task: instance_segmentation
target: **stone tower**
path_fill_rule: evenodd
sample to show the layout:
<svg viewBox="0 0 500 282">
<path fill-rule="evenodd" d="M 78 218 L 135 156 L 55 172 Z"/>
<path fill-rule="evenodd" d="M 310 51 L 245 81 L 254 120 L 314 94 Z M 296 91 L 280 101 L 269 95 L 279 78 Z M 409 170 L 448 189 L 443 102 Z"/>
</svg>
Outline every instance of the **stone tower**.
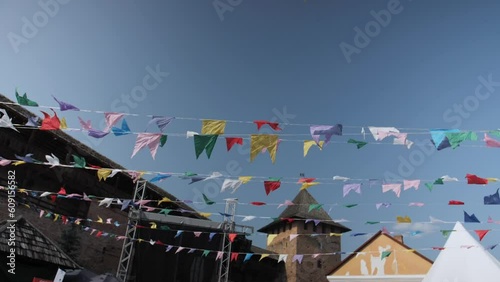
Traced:
<svg viewBox="0 0 500 282">
<path fill-rule="evenodd" d="M 341 254 L 329 255 L 321 255 L 314 258 L 310 255 L 305 255 L 300 264 L 298 261 L 292 262 L 294 254 L 309 254 L 341 252 L 341 241 L 339 236 L 330 236 L 330 233 L 343 233 L 351 230 L 340 224 L 334 222 L 330 216 L 320 207 L 309 212 L 311 205 L 317 205 L 318 203 L 307 190 L 301 190 L 297 195 L 293 201 L 294 205 L 290 205 L 280 214 L 278 219 L 271 223 L 263 227 L 258 231 L 268 234 L 268 250 L 272 251 L 278 254 L 288 254 L 286 262 L 287 282 L 322 282 L 327 281 L 326 277 L 341 261 Z M 294 235 L 299 234 L 294 239 L 290 240 L 290 235 Z M 313 237 L 312 234 L 318 234 Z"/>
</svg>

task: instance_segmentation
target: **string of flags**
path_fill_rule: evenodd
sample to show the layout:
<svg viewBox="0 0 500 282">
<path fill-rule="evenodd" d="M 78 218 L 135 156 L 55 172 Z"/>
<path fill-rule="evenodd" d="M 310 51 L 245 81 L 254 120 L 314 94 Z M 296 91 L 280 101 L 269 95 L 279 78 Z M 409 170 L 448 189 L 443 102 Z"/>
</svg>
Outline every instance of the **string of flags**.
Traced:
<svg viewBox="0 0 500 282">
<path fill-rule="evenodd" d="M 181 134 L 165 134 L 166 127 L 177 118 L 164 116 L 152 116 L 146 127 L 146 131 L 151 124 L 156 124 L 161 133 L 141 132 L 132 132 L 125 120 L 126 113 L 106 112 L 99 112 L 104 114 L 106 126 L 103 130 L 94 129 L 90 122 L 79 118 L 81 129 L 72 129 L 87 131 L 89 136 L 96 138 L 103 138 L 112 132 L 116 136 L 131 134 L 136 134 L 137 136 L 131 157 L 134 157 L 143 148 L 148 148 L 154 160 L 158 149 L 166 144 L 168 136 L 177 136 Z M 250 145 L 251 149 L 250 159 L 251 163 L 259 153 L 268 151 L 273 164 L 275 162 L 278 145 L 281 141 L 299 141 L 304 143 L 304 158 L 308 153 L 311 147 L 315 146 L 322 150 L 331 140 L 333 136 L 342 136 L 344 127 L 341 123 L 333 125 L 308 125 L 312 140 L 292 140 L 280 139 L 278 134 L 250 134 Z M 218 120 L 200 119 L 202 123 L 201 134 L 193 131 L 187 131 L 186 138 L 194 137 L 195 155 L 198 159 L 203 151 L 210 158 L 218 139 L 224 135 L 227 120 Z M 465 141 L 477 141 L 478 137 L 475 131 L 461 131 L 457 129 L 430 129 L 428 132 L 437 150 L 448 148 L 457 148 Z M 393 138 L 392 145 L 403 145 L 410 148 L 415 143 L 408 139 L 408 133 L 404 133 L 394 127 L 382 127 L 366 126 L 376 142 L 389 138 Z M 42 130 L 69 130 L 66 120 L 58 117 L 54 107 L 46 107 L 52 110 L 53 116 L 42 110 L 43 118 L 39 127 L 31 118 L 26 125 L 17 125 L 17 127 L 30 128 L 36 128 Z M 488 135 L 500 137 L 500 130 L 479 131 L 484 134 L 485 147 L 500 147 L 500 141 L 492 138 Z M 262 120 L 256 120 L 250 123 L 255 124 L 258 132 L 265 125 L 275 131 L 281 131 L 279 123 Z M 36 107 L 40 107 L 37 103 L 29 99 L 26 94 L 20 96 L 16 88 L 17 105 Z M 234 145 L 243 145 L 244 137 L 226 136 L 226 147 L 229 152 Z M 361 127 L 361 133 L 363 140 L 348 139 L 347 143 L 356 145 L 359 150 L 367 145 L 365 128 Z M 1 117 L 0 126 L 18 131 L 4 110 Z M 59 100 L 53 96 L 54 100 L 58 103 L 60 112 L 71 110 L 80 111 L 78 107 Z M 114 126 L 122 119 L 121 127 Z"/>
<path fill-rule="evenodd" d="M 172 202 L 166 197 L 160 200 L 141 200 L 134 202 L 130 200 L 124 200 L 116 198 L 101 198 L 98 205 L 108 208 L 113 204 L 117 205 L 121 205 L 121 210 L 125 210 L 131 205 L 149 212 L 156 212 L 167 215 L 172 212 L 191 213 L 201 215 L 205 217 L 209 217 L 215 213 L 200 213 L 195 211 L 180 209 L 172 209 L 148 206 L 152 202 L 157 202 L 157 207 L 163 202 Z M 58 198 L 63 198 L 90 201 L 99 197 L 76 194 L 67 194 L 66 189 L 62 187 L 57 193 L 53 192 L 45 192 L 29 190 L 22 188 L 18 188 L 16 192 L 37 197 L 50 197 L 53 202 Z M 256 219 L 263 219 L 277 221 L 282 221 L 290 223 L 296 221 L 313 222 L 316 226 L 322 222 L 333 222 L 342 223 L 351 221 L 344 219 L 329 220 L 309 219 L 286 218 L 250 215 L 235 215 L 235 217 L 240 218 L 244 221 L 250 221 Z M 398 216 L 395 221 L 366 221 L 365 224 L 375 225 L 373 224 L 402 223 L 412 223 L 411 217 L 405 216 Z M 464 222 L 474 223 L 481 223 L 474 214 L 470 215 L 464 211 Z M 453 221 L 445 221 L 430 217 L 430 221 L 424 223 L 453 223 Z M 308 210 L 310 212 L 314 210 L 322 208 L 323 204 L 310 204 Z M 464 201 L 450 200 L 448 205 L 463 205 Z M 376 203 L 377 209 L 384 207 L 386 208 L 390 206 L 390 203 Z M 203 195 L 205 203 L 209 205 L 215 204 L 215 202 L 210 200 L 206 195 Z M 411 206 L 422 207 L 424 203 L 413 202 L 408 205 Z M 285 206 L 296 205 L 288 200 L 279 206 Z M 255 206 L 261 206 L 266 204 L 263 202 L 252 202 L 251 204 Z M 490 223 L 500 224 L 500 221 L 494 221 L 490 216 L 487 222 Z M 349 208 L 357 207 L 357 204 L 350 204 L 341 206 Z M 229 215 L 220 212 L 215 214 L 225 217 Z M 0 185 L 0 190 L 6 190 L 8 189 Z M 103 221 L 100 217 L 96 222 L 103 223 Z M 109 218 L 106 222 L 110 224 Z M 85 220 L 92 222 L 92 219 Z M 498 189 L 496 195 L 498 198 Z"/>
<path fill-rule="evenodd" d="M 476 248 L 483 248 L 489 250 L 494 249 L 499 243 L 486 247 L 479 245 L 465 245 L 458 247 L 451 247 L 447 248 L 441 247 L 431 247 L 414 249 L 386 251 L 382 252 L 373 251 L 357 252 L 347 252 L 343 251 L 339 252 L 315 253 L 293 254 L 292 261 L 300 264 L 304 258 L 309 256 L 314 259 L 323 256 L 346 254 L 380 254 L 382 259 L 388 257 L 393 253 L 400 252 L 431 251 L 440 251 L 451 248 L 463 248 L 467 249 Z M 207 256 L 211 254 L 215 255 L 215 261 L 223 258 L 223 252 L 216 250 L 198 248 L 164 243 L 159 239 L 155 239 L 135 238 L 134 241 L 138 243 L 144 243 L 165 248 L 165 252 L 172 252 L 175 254 L 185 251 L 189 254 L 199 254 L 202 256 Z M 127 236 L 123 236 L 86 226 L 82 226 L 72 218 L 61 216 L 57 216 L 54 214 L 47 214 L 43 217 L 49 219 L 55 222 L 59 222 L 63 224 L 75 224 L 80 226 L 81 230 L 96 238 L 112 238 L 118 240 L 125 240 Z M 232 261 L 241 259 L 245 262 L 254 256 L 259 257 L 259 261 L 267 257 L 274 258 L 278 257 L 278 262 L 286 262 L 288 258 L 289 254 L 277 254 L 273 255 L 265 253 L 231 252 L 230 255 Z M 174 237 L 174 239 L 184 234 L 191 234 L 196 238 L 200 238 L 206 232 L 193 231 L 179 232 L 179 229 Z M 480 241 L 492 230 L 474 230 Z M 445 238 L 453 232 L 459 232 L 461 231 L 452 230 L 439 230 Z M 227 234 L 229 240 L 233 243 L 238 235 L 236 232 Z M 216 234 L 212 232 L 207 235 L 209 242 L 212 241 Z M 371 233 L 356 233 L 350 236 L 367 236 Z M 294 240 L 299 234 L 292 234 L 288 237 L 290 241 Z M 276 236 L 270 236 L 267 241 L 271 244 Z M 384 228 L 381 232 L 392 234 Z M 40 213 L 40 217 L 44 216 L 40 211 L 35 211 Z M 339 236 L 334 233 L 328 236 Z M 173 231 L 165 228 L 161 230 Z M 29 205 L 28 208 L 33 209 Z"/>
<path fill-rule="evenodd" d="M 351 192 L 361 194 L 362 185 L 366 184 L 370 187 L 381 184 L 383 193 L 392 191 L 399 199 L 401 192 L 413 188 L 418 191 L 421 182 L 426 180 L 419 179 L 407 180 L 408 179 L 394 180 L 390 184 L 384 179 L 353 179 L 341 176 L 335 176 L 331 179 L 333 182 L 316 181 L 330 178 L 324 178 L 320 179 L 308 177 L 300 177 L 297 182 L 291 182 L 281 181 L 285 179 L 295 180 L 297 178 L 268 177 L 258 176 L 241 176 L 236 179 L 230 179 L 235 176 L 225 176 L 218 172 L 214 172 L 209 175 L 201 175 L 191 172 L 180 173 L 130 170 L 122 169 L 103 168 L 98 166 L 87 164 L 85 158 L 74 154 L 72 156 L 74 161 L 69 164 L 61 164 L 60 160 L 53 154 L 45 156 L 46 162 L 35 159 L 33 154 L 29 153 L 24 156 L 15 155 L 16 159 L 7 159 L 0 156 L 0 166 L 5 166 L 12 165 L 16 166 L 28 163 L 32 164 L 50 166 L 51 168 L 58 167 L 87 169 L 96 171 L 96 175 L 99 181 L 104 181 L 115 176 L 119 172 L 126 173 L 133 178 L 134 183 L 145 175 L 154 175 L 149 181 L 153 183 L 162 181 L 173 176 L 191 180 L 189 184 L 224 177 L 226 177 L 221 187 L 221 193 L 229 189 L 234 193 L 241 185 L 263 178 L 264 189 L 267 195 L 280 188 L 282 183 L 291 184 L 295 183 L 300 185 L 301 190 L 306 189 L 320 184 L 325 185 L 330 185 L 338 181 L 346 182 L 343 186 L 343 196 L 345 197 Z M 474 174 L 468 174 L 464 177 L 467 179 L 467 184 L 486 185 L 492 183 L 499 182 L 498 178 L 488 178 L 480 177 Z M 429 191 L 433 190 L 435 185 L 442 185 L 446 182 L 461 182 L 456 178 L 445 175 L 432 181 L 423 183 Z M 494 202 L 498 198 L 492 197 L 490 202 Z M 150 150 L 156 150 L 152 146 Z"/>
</svg>

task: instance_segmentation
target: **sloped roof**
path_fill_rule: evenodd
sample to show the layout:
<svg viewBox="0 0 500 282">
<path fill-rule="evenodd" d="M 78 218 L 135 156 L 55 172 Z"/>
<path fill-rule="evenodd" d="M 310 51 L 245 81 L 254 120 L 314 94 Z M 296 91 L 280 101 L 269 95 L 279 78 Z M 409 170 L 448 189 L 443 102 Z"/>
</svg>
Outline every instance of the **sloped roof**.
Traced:
<svg viewBox="0 0 500 282">
<path fill-rule="evenodd" d="M 16 218 L 15 227 L 16 236 L 15 239 L 16 257 L 24 257 L 53 264 L 59 266 L 69 268 L 80 268 L 80 266 L 61 250 L 57 245 L 31 224 L 31 223 L 21 216 Z M 8 253 L 10 248 L 13 248 L 8 245 L 8 239 L 11 232 L 6 228 L 11 224 L 4 219 L 0 224 L 0 251 Z"/>
<path fill-rule="evenodd" d="M 473 281 L 490 282 L 499 281 L 500 273 L 500 264 L 463 226 L 460 222 L 457 222 L 446 242 L 444 248 L 438 256 L 435 262 L 425 277 L 421 282 L 440 281 Z"/>
<path fill-rule="evenodd" d="M 125 170 L 126 168 L 122 166 L 101 154 L 69 135 L 60 130 L 48 130 L 42 132 L 45 134 L 49 134 L 55 139 L 61 140 L 67 144 L 71 144 L 85 154 L 87 161 L 105 167 L 115 169 Z M 0 108 L 6 109 L 10 118 L 12 118 L 14 124 L 23 124 L 27 122 L 28 117 L 34 117 L 39 118 L 35 114 L 16 104 L 4 95 L 0 94 Z M 194 209 L 163 189 L 148 181 L 146 184 L 148 191 L 150 191 L 159 199 L 166 197 L 172 200 L 169 204 L 188 211 L 195 211 Z M 50 142 L 44 142 L 41 140 L 41 146 L 49 150 L 54 150 L 61 149 L 54 145 L 54 141 Z M 194 217 L 202 219 L 207 219 L 197 213 L 184 214 L 189 217 Z M 129 174 L 122 172 L 118 173 L 131 180 L 132 178 Z M 20 128 L 21 135 L 25 132 Z M 128 193 L 133 194 L 132 188 Z M 99 197 L 103 195 L 95 195 Z"/>
<path fill-rule="evenodd" d="M 335 275 L 334 273 L 345 265 L 347 264 L 353 259 L 366 248 L 381 236 L 385 236 L 390 239 L 397 244 L 404 248 L 408 250 L 413 250 L 410 247 L 398 240 L 388 234 L 381 231 L 378 231 L 378 232 L 365 242 L 348 256 L 336 267 L 332 270 L 330 275 Z M 433 261 L 416 251 L 414 251 L 410 252 L 420 257 L 426 261 L 432 264 L 434 262 Z"/>
<path fill-rule="evenodd" d="M 315 199 L 308 191 L 304 189 L 299 192 L 293 200 L 294 205 L 287 206 L 285 210 L 279 215 L 279 218 L 289 218 L 312 219 L 323 220 L 323 224 L 335 226 L 340 228 L 342 232 L 346 232 L 352 230 L 340 224 L 333 221 L 326 211 L 322 208 L 311 210 L 309 213 L 309 206 L 315 204 L 319 204 Z M 275 221 L 257 230 L 260 232 L 264 232 L 264 233 L 276 224 L 277 224 L 281 221 Z"/>
</svg>

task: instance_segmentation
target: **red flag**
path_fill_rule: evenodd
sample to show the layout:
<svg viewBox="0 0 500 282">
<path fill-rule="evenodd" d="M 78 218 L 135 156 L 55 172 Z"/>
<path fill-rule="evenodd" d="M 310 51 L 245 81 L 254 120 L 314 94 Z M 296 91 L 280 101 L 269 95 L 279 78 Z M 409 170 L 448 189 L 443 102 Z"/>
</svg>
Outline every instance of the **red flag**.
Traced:
<svg viewBox="0 0 500 282">
<path fill-rule="evenodd" d="M 295 220 L 292 218 L 281 218 L 282 221 L 288 221 L 286 222 L 291 223 Z"/>
<path fill-rule="evenodd" d="M 226 137 L 225 140 L 226 138 L 227 151 L 231 151 L 229 150 L 236 144 L 243 145 L 243 138 L 239 137 Z"/>
<path fill-rule="evenodd" d="M 158 239 L 155 243 L 155 244 L 160 245 L 166 245 L 164 243 L 159 240 Z"/>
<path fill-rule="evenodd" d="M 237 234 L 235 233 L 232 233 L 228 234 L 228 235 L 230 242 L 233 242 L 234 240 L 237 236 Z"/>
<path fill-rule="evenodd" d="M 266 203 L 262 202 L 251 202 L 252 205 L 259 206 L 266 205 Z"/>
<path fill-rule="evenodd" d="M 56 201 L 57 196 L 52 194 L 53 195 L 50 195 L 51 200 L 54 204 Z"/>
<path fill-rule="evenodd" d="M 317 179 L 315 178 L 308 178 L 302 177 L 304 178 L 300 178 L 298 182 L 299 183 L 309 183 L 314 181 L 315 180 Z"/>
<path fill-rule="evenodd" d="M 57 194 L 62 195 L 66 195 L 67 194 L 65 188 L 63 187 L 62 186 Z"/>
<path fill-rule="evenodd" d="M 271 194 L 269 193 L 276 190 L 280 187 L 280 181 L 264 181 L 266 195 L 267 195 Z"/>
<path fill-rule="evenodd" d="M 466 177 L 469 185 L 470 184 L 488 184 L 488 179 L 484 178 L 481 178 L 475 175 L 471 174 L 467 174 Z"/>
<path fill-rule="evenodd" d="M 281 128 L 279 128 L 279 123 L 266 121 L 262 120 L 257 120 L 253 122 L 258 125 L 257 126 L 258 130 L 260 130 L 263 125 L 267 124 L 273 129 L 280 132 Z"/>
<path fill-rule="evenodd" d="M 63 224 L 67 224 L 68 219 L 67 218 L 64 214 L 62 217 L 62 220 Z"/>
<path fill-rule="evenodd" d="M 461 201 L 451 200 L 449 201 L 449 205 L 464 205 L 464 202 Z"/>
<path fill-rule="evenodd" d="M 231 253 L 231 261 L 237 261 L 239 253 Z"/>
<path fill-rule="evenodd" d="M 54 116 L 52 117 L 47 113 L 42 111 L 44 118 L 42 121 L 41 130 L 56 130 L 60 129 L 60 121 L 55 111 L 51 110 L 54 112 Z"/>
<path fill-rule="evenodd" d="M 98 231 L 98 234 L 97 232 L 96 237 L 101 237 L 103 233 L 102 231 Z"/>
<path fill-rule="evenodd" d="M 484 236 L 490 231 L 488 230 L 475 230 L 475 231 L 478 236 L 480 241 L 484 238 Z"/>
<path fill-rule="evenodd" d="M 439 251 L 446 249 L 443 247 L 432 247 L 433 250 L 441 250 Z"/>
</svg>

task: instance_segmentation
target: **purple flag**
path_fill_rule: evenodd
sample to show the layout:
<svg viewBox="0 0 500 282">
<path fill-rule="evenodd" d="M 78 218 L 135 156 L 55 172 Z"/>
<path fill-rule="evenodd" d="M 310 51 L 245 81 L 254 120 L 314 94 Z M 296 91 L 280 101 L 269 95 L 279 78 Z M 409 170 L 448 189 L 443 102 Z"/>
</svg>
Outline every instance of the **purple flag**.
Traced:
<svg viewBox="0 0 500 282">
<path fill-rule="evenodd" d="M 58 103 L 60 107 L 60 111 L 72 110 L 79 111 L 80 111 L 80 109 L 70 104 L 66 103 L 62 101 L 60 101 L 55 97 L 52 94 L 53 99 Z"/>
<path fill-rule="evenodd" d="M 303 255 L 294 255 L 292 261 L 293 262 L 298 261 L 300 265 L 302 263 Z"/>
<path fill-rule="evenodd" d="M 359 194 L 361 194 L 361 184 L 357 183 L 353 183 L 349 184 L 345 184 L 343 187 L 343 197 L 344 197 L 349 194 L 350 191 L 353 191 Z"/>
<path fill-rule="evenodd" d="M 342 134 L 342 126 L 341 124 L 337 124 L 333 126 L 327 125 L 322 125 L 310 126 L 310 132 L 313 139 L 318 145 L 321 134 L 325 136 L 325 145 L 329 142 L 332 136 L 333 135 L 337 135 L 341 136 Z"/>
<path fill-rule="evenodd" d="M 102 138 L 109 134 L 109 132 L 104 132 L 99 130 L 91 129 L 88 131 L 88 135 L 95 138 Z"/>
<path fill-rule="evenodd" d="M 150 124 L 155 123 L 159 128 L 161 132 L 163 132 L 165 128 L 175 117 L 154 116 L 153 116 L 152 119 L 153 120 L 150 120 L 147 127 L 149 127 Z"/>
</svg>

